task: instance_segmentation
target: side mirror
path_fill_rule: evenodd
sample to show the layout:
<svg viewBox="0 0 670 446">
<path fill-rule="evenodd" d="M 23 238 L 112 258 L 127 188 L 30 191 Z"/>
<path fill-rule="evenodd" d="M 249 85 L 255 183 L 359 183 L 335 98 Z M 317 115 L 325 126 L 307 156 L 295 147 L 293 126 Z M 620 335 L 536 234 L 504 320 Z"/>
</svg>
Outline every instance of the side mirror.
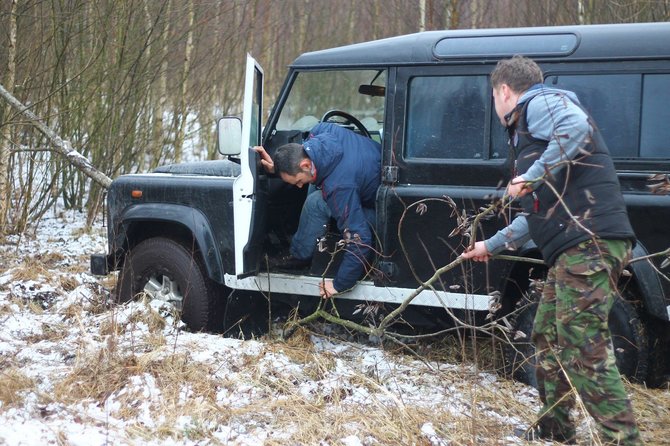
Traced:
<svg viewBox="0 0 670 446">
<path fill-rule="evenodd" d="M 217 143 L 219 153 L 223 155 L 240 155 L 242 137 L 242 123 L 241 118 L 229 116 L 220 118 L 217 122 Z"/>
</svg>

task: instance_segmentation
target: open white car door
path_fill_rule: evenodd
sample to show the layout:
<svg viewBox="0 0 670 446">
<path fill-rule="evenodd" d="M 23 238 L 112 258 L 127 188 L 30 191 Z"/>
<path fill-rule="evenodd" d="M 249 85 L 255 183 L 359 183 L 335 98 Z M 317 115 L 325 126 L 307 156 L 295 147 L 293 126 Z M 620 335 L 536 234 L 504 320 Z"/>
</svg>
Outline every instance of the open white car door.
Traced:
<svg viewBox="0 0 670 446">
<path fill-rule="evenodd" d="M 244 100 L 240 157 L 241 161 L 241 173 L 234 183 L 233 190 L 233 198 L 235 249 L 235 271 L 238 278 L 254 273 L 260 254 L 261 237 L 254 236 L 261 225 L 261 212 L 256 212 L 259 204 L 258 183 L 258 170 L 257 153 L 251 148 L 260 145 L 263 89 L 263 70 L 251 56 L 247 55 L 246 67 Z"/>
</svg>

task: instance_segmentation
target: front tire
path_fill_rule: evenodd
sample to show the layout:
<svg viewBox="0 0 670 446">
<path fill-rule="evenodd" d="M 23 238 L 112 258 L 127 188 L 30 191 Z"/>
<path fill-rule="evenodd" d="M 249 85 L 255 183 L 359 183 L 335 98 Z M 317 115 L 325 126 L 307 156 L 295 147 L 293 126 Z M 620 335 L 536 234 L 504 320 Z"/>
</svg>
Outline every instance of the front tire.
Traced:
<svg viewBox="0 0 670 446">
<path fill-rule="evenodd" d="M 127 254 L 117 287 L 117 300 L 122 303 L 135 298 L 138 294 L 143 293 L 153 299 L 159 299 L 171 304 L 181 316 L 182 321 L 193 331 L 216 330 L 218 321 L 217 310 L 220 306 L 216 284 L 209 279 L 197 253 L 192 249 L 187 249 L 181 244 L 171 239 L 160 237 L 156 237 L 141 242 Z"/>
</svg>

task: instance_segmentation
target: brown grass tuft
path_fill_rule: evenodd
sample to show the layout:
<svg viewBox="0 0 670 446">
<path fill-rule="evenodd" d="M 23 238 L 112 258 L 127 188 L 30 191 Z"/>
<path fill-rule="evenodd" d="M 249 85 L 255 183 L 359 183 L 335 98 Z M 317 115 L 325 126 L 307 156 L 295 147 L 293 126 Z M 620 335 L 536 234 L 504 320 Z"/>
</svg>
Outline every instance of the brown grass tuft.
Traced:
<svg viewBox="0 0 670 446">
<path fill-rule="evenodd" d="M 66 319 L 73 319 L 77 320 L 81 318 L 83 314 L 84 310 L 82 305 L 78 303 L 67 306 L 61 313 Z"/>
<path fill-rule="evenodd" d="M 13 309 L 11 304 L 9 303 L 1 303 L 0 306 L 0 314 L 1 316 L 13 314 L 14 313 L 14 309 Z"/>
<path fill-rule="evenodd" d="M 145 311 L 139 312 L 134 313 L 129 319 L 129 323 L 142 323 L 146 324 L 149 329 L 150 333 L 160 332 L 165 328 L 166 324 L 166 320 L 159 313 L 149 306 L 148 301 L 145 300 Z M 175 321 L 179 319 L 175 317 Z"/>
<path fill-rule="evenodd" d="M 38 333 L 32 334 L 26 337 L 25 340 L 28 344 L 33 344 L 38 343 L 44 341 L 57 342 L 67 338 L 69 333 L 70 327 L 60 324 L 51 324 L 43 323 L 41 327 L 43 329 Z"/>
<path fill-rule="evenodd" d="M 70 275 L 64 275 L 59 277 L 59 282 L 64 291 L 69 292 L 74 290 L 79 284 L 75 277 L 74 277 Z"/>
<path fill-rule="evenodd" d="M 54 387 L 54 396 L 67 404 L 89 399 L 102 403 L 113 394 L 116 401 L 120 403 L 119 408 L 113 415 L 121 419 L 132 420 L 137 417 L 143 405 L 149 404 L 151 413 L 162 423 L 154 428 L 138 424 L 134 425 L 126 431 L 132 436 L 147 439 L 171 437 L 176 438 L 186 437 L 195 441 L 210 438 L 212 429 L 229 421 L 230 412 L 216 404 L 216 397 L 220 384 L 213 379 L 214 371 L 208 366 L 191 361 L 187 353 L 169 354 L 164 347 L 157 346 L 161 341 L 155 336 L 155 348 L 146 354 L 123 357 L 110 354 L 108 350 L 101 350 L 97 355 L 86 358 L 63 380 Z M 138 377 L 141 381 L 146 380 L 146 376 L 151 376 L 159 393 L 146 394 L 145 385 L 135 386 L 131 381 L 131 377 Z M 181 417 L 189 417 L 193 422 L 183 429 L 178 426 Z M 164 346 L 164 338 L 160 337 Z"/>
<path fill-rule="evenodd" d="M 85 399 L 92 399 L 102 403 L 109 395 L 125 386 L 130 375 L 136 374 L 138 369 L 137 358 L 133 356 L 123 357 L 111 354 L 106 350 L 102 350 L 95 356 L 87 358 L 80 362 L 68 376 L 54 386 L 54 395 L 58 400 L 68 403 L 75 403 Z"/>
<path fill-rule="evenodd" d="M 35 280 L 42 276 L 48 275 L 48 270 L 42 261 L 39 256 L 28 256 L 23 259 L 20 265 L 12 271 L 12 281 L 24 281 Z"/>
<path fill-rule="evenodd" d="M 631 396 L 634 411 L 639 428 L 646 443 L 650 445 L 663 444 L 668 444 L 668 438 L 670 438 L 670 391 L 667 389 L 648 389 L 640 385 L 633 385 L 626 383 L 628 392 Z"/>
<path fill-rule="evenodd" d="M 110 313 L 108 318 L 101 322 L 99 332 L 101 336 L 117 336 L 123 334 L 125 331 L 125 326 L 119 324 L 115 317 L 114 313 Z"/>
<path fill-rule="evenodd" d="M 33 380 L 25 375 L 22 371 L 14 367 L 4 368 L 0 372 L 0 401 L 5 405 L 14 405 L 22 402 L 21 392 L 32 388 L 36 385 Z"/>
</svg>

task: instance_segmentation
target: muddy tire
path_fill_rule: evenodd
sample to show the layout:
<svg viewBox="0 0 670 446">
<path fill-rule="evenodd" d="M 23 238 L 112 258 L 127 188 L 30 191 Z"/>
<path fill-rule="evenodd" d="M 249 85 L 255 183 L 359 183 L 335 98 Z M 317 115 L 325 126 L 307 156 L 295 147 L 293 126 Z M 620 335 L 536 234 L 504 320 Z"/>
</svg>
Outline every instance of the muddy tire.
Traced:
<svg viewBox="0 0 670 446">
<path fill-rule="evenodd" d="M 624 299 L 616 298 L 609 316 L 609 324 L 618 370 L 632 382 L 641 382 L 646 378 L 648 363 L 648 356 L 647 339 L 644 327 L 633 306 Z M 537 302 L 527 306 L 514 317 L 512 322 L 513 328 L 512 337 L 518 337 L 510 343 L 503 345 L 504 375 L 537 388 L 537 380 L 535 374 L 536 363 L 535 348 L 530 339 L 535 315 L 537 308 Z"/>
<path fill-rule="evenodd" d="M 197 253 L 170 239 L 157 237 L 141 242 L 127 254 L 118 283 L 116 297 L 119 302 L 125 302 L 135 298 L 140 294 L 165 301 L 172 305 L 181 316 L 182 321 L 193 331 L 215 331 L 219 329 L 219 309 L 224 296 L 218 296 L 218 292 L 221 287 L 209 279 Z"/>
</svg>

